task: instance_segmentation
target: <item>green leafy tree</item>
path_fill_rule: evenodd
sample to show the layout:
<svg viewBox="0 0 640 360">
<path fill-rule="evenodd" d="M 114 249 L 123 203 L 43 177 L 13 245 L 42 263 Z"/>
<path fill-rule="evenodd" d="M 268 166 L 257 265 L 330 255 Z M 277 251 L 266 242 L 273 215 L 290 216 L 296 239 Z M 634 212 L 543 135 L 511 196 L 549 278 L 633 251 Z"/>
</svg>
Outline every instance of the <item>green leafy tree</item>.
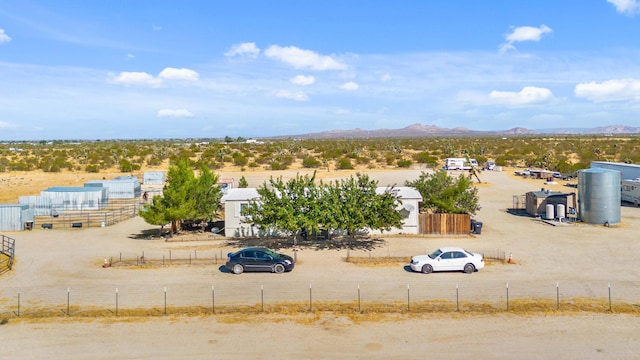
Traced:
<svg viewBox="0 0 640 360">
<path fill-rule="evenodd" d="M 400 228 L 402 223 L 402 215 L 396 208 L 398 201 L 392 191 L 387 191 L 381 194 L 376 193 L 377 181 L 372 180 L 366 175 L 357 173 L 355 177 L 351 176 L 347 179 L 337 180 L 324 188 L 323 195 L 323 204 L 321 214 L 325 217 L 320 221 L 329 228 L 346 230 L 349 236 L 354 237 L 358 230 L 366 228 L 388 231 L 393 227 Z"/>
<path fill-rule="evenodd" d="M 251 222 L 264 229 L 285 230 L 292 234 L 295 240 L 297 232 L 302 229 L 319 230 L 318 219 L 322 219 L 320 203 L 319 188 L 315 183 L 316 172 L 311 176 L 302 176 L 298 175 L 285 183 L 281 177 L 277 179 L 272 178 L 257 189 L 260 199 L 249 203 L 243 210 L 242 214 L 249 217 L 247 222 Z"/>
<path fill-rule="evenodd" d="M 240 188 L 248 188 L 248 182 L 244 176 L 242 176 L 239 181 L 238 186 Z"/>
<path fill-rule="evenodd" d="M 422 172 L 417 180 L 411 181 L 406 181 L 405 185 L 413 187 L 419 191 L 423 198 L 420 205 L 421 211 L 436 213 L 465 213 L 473 215 L 480 209 L 478 193 L 478 189 L 474 187 L 470 178 L 462 174 L 456 178 L 452 177 L 444 170 L 439 170 L 432 173 L 428 173 Z"/>
<path fill-rule="evenodd" d="M 199 168 L 200 173 L 197 178 L 187 160 L 180 160 L 176 165 L 169 168 L 166 183 L 163 189 L 163 197 L 155 196 L 151 204 L 141 212 L 141 216 L 150 224 L 159 225 L 171 223 L 171 233 L 176 234 L 180 222 L 187 219 L 210 220 L 216 216 L 222 194 L 220 188 L 217 184 L 218 176 L 214 174 L 204 165 Z"/>
</svg>

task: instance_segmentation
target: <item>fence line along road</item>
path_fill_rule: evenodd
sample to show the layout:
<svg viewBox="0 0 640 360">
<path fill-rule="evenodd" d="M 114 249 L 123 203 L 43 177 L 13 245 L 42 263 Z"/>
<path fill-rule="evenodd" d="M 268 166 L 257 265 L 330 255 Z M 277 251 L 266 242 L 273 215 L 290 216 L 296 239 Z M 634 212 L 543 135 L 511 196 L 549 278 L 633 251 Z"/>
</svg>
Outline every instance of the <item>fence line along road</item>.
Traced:
<svg viewBox="0 0 640 360">
<path fill-rule="evenodd" d="M 438 312 L 463 311 L 491 313 L 505 311 L 568 311 L 630 313 L 640 315 L 640 309 L 632 299 L 637 298 L 640 292 L 636 283 L 574 282 L 549 282 L 548 286 L 532 288 L 528 283 L 511 283 L 483 282 L 483 286 L 472 286 L 473 282 L 432 284 L 416 283 L 394 283 L 372 284 L 352 283 L 317 287 L 310 283 L 303 286 L 293 287 L 287 282 L 264 286 L 253 280 L 239 288 L 236 284 L 155 284 L 100 286 L 40 286 L 5 288 L 0 290 L 0 318 L 23 317 L 53 317 L 61 314 L 83 316 L 103 316 L 118 312 L 123 315 L 146 309 L 145 315 L 160 315 L 183 312 L 214 313 L 216 307 L 227 312 L 260 311 L 280 312 L 283 304 L 298 311 L 318 310 L 342 312 L 346 311 L 363 312 L 367 311 L 386 312 Z"/>
</svg>

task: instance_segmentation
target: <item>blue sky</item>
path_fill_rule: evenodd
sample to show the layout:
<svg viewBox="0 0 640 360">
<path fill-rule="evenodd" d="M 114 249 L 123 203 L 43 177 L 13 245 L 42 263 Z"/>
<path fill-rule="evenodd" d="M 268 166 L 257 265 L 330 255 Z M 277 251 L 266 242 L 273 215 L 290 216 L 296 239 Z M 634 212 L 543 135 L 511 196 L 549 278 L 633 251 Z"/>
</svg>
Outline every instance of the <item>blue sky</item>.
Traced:
<svg viewBox="0 0 640 360">
<path fill-rule="evenodd" d="M 539 0 L 535 1 L 421 0 L 390 1 L 374 0 L 199 1 L 123 0 L 64 1 L 3 0 L 0 4 L 0 140 L 181 138 L 196 137 L 254 137 L 301 134 L 337 129 L 363 129 L 400 128 L 417 123 L 449 128 L 464 127 L 475 130 L 578 128 L 620 124 L 640 127 L 640 0 Z"/>
</svg>

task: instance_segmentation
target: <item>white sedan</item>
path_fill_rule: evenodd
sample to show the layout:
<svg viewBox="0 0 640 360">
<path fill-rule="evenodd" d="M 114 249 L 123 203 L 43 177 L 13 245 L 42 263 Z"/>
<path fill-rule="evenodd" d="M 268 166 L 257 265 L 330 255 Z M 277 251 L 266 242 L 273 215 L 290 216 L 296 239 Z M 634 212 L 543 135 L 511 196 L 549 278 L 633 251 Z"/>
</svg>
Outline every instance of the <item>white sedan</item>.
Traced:
<svg viewBox="0 0 640 360">
<path fill-rule="evenodd" d="M 484 259 L 482 254 L 473 253 L 458 247 L 443 247 L 428 255 L 419 255 L 412 257 L 410 264 L 411 270 L 428 274 L 435 271 L 462 271 L 466 273 L 471 273 L 484 267 Z"/>
</svg>

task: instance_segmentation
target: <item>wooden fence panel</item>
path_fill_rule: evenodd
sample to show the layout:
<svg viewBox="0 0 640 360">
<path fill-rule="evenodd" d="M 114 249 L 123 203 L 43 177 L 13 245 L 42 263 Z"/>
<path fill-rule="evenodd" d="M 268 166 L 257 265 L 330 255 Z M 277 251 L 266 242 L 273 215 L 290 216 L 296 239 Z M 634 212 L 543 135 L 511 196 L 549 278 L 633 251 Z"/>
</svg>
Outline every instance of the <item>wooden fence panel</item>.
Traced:
<svg viewBox="0 0 640 360">
<path fill-rule="evenodd" d="M 421 214 L 419 216 L 419 234 L 426 234 L 457 235 L 468 234 L 471 232 L 471 216 L 468 214 Z"/>
</svg>

